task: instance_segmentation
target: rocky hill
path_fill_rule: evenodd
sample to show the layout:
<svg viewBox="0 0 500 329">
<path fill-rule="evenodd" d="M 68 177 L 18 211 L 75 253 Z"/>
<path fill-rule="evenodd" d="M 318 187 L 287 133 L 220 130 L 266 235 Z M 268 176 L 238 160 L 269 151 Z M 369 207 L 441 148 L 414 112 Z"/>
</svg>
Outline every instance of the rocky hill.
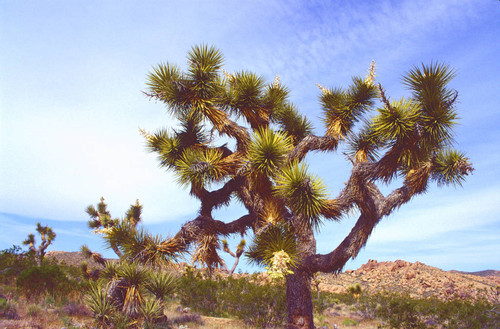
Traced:
<svg viewBox="0 0 500 329">
<path fill-rule="evenodd" d="M 93 269 L 99 268 L 103 267 L 100 264 L 91 259 L 86 258 L 83 253 L 78 251 L 76 252 L 54 251 L 50 251 L 46 253 L 46 258 L 54 258 L 57 262 L 62 263 L 66 265 L 78 267 L 83 261 L 87 262 L 88 266 Z"/>
<path fill-rule="evenodd" d="M 485 299 L 493 303 L 498 303 L 500 299 L 500 280 L 499 271 L 482 271 L 477 275 L 454 271 L 446 271 L 417 262 L 413 263 L 402 260 L 379 262 L 371 260 L 356 270 L 349 270 L 337 275 L 323 274 L 319 276 L 321 282 L 319 286 L 321 290 L 340 293 L 346 291 L 346 287 L 358 283 L 367 293 L 390 292 L 408 293 L 411 297 L 418 298 L 436 297 L 442 300 L 459 299 L 476 300 Z"/>
</svg>

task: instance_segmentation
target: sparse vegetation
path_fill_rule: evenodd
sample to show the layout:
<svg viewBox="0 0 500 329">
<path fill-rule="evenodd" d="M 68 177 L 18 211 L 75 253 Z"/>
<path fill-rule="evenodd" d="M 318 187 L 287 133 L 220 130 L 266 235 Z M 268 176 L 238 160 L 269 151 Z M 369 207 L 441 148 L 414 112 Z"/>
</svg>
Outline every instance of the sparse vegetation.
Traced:
<svg viewBox="0 0 500 329">
<path fill-rule="evenodd" d="M 49 323 L 67 327 L 91 328 L 97 326 L 104 328 L 177 328 L 184 326 L 191 328 L 220 328 L 220 323 L 210 317 L 225 318 L 233 322 L 225 327 L 238 328 L 262 328 L 283 327 L 286 320 L 286 302 L 283 282 L 272 280 L 265 274 L 223 276 L 216 274 L 209 278 L 204 271 L 188 267 L 183 276 L 177 279 L 168 273 L 160 271 L 155 275 L 146 267 L 147 276 L 138 265 L 126 266 L 110 262 L 102 272 L 99 280 L 86 280 L 79 269 L 53 263 L 47 260 L 39 267 L 30 262 L 20 269 L 21 273 L 36 273 L 31 268 L 41 268 L 45 278 L 52 272 L 56 278 L 63 274 L 74 285 L 79 281 L 78 288 L 62 296 L 63 289 L 39 289 L 36 298 L 27 299 L 22 292 L 25 288 L 15 286 L 16 280 L 4 280 L 0 287 L 0 319 L 14 323 L 36 323 L 47 328 Z M 369 328 L 478 328 L 498 328 L 500 324 L 499 306 L 485 301 L 450 300 L 446 301 L 431 298 L 417 299 L 404 294 L 382 293 L 371 294 L 365 291 L 357 298 L 346 288 L 346 292 L 337 294 L 320 291 L 320 299 L 315 298 L 314 311 L 315 322 L 318 327 L 331 328 L 336 323 L 338 327 Z M 109 298 L 112 294 L 111 281 L 121 282 L 126 289 L 121 296 L 125 299 L 129 288 L 135 286 L 141 293 L 141 301 L 137 306 L 135 315 L 128 316 Z M 88 306 L 82 304 L 82 287 L 87 287 Z M 9 258 L 11 253 L 3 251 L 0 255 Z M 47 312 L 50 308 L 56 312 Z M 126 277 L 127 283 L 121 280 Z"/>
<path fill-rule="evenodd" d="M 242 320 L 249 325 L 256 328 L 277 327 L 282 326 L 286 318 L 286 300 L 283 282 L 267 282 L 256 275 L 245 278 L 227 277 L 204 278 L 200 273 L 189 270 L 181 277 L 178 293 L 179 300 L 182 305 L 188 306 L 204 315 L 222 317 L 234 317 Z"/>
</svg>

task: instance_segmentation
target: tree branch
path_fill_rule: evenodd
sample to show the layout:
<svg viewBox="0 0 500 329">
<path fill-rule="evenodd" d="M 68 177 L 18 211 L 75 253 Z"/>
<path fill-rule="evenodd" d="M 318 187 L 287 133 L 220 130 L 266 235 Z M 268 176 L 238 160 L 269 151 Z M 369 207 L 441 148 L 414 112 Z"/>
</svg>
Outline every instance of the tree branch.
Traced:
<svg viewBox="0 0 500 329">
<path fill-rule="evenodd" d="M 317 136 L 310 134 L 299 142 L 295 147 L 288 155 L 288 161 L 298 160 L 298 161 L 302 160 L 309 151 L 319 150 L 322 151 L 330 151 L 336 149 L 338 145 L 339 141 L 337 138 L 330 136 Z"/>
<path fill-rule="evenodd" d="M 184 224 L 175 236 L 161 243 L 165 245 L 173 245 L 176 247 L 171 249 L 178 251 L 187 249 L 192 242 L 196 241 L 198 237 L 204 234 L 208 234 L 227 235 L 235 233 L 244 234 L 248 228 L 251 228 L 256 218 L 249 214 L 247 214 L 231 222 L 227 223 L 217 220 L 215 220 L 211 217 L 201 215 L 194 219 Z"/>
</svg>

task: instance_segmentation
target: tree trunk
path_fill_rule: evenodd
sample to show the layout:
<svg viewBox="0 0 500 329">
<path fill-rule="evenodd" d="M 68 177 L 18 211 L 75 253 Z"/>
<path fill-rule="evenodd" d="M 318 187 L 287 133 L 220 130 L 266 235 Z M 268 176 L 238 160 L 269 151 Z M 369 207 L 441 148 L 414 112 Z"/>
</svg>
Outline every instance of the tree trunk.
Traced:
<svg viewBox="0 0 500 329">
<path fill-rule="evenodd" d="M 288 329 L 314 329 L 311 287 L 311 282 L 313 273 L 301 264 L 296 268 L 291 269 L 295 273 L 287 275 L 286 280 L 287 291 L 286 296 L 287 297 Z M 316 250 L 316 243 L 313 232 L 312 227 L 300 225 L 300 229 L 295 231 L 297 239 L 297 247 L 301 254 L 302 259 L 315 254 Z"/>
<path fill-rule="evenodd" d="M 295 269 L 293 274 L 288 275 L 286 279 L 287 292 L 286 293 L 287 302 L 288 324 L 287 329 L 314 329 L 313 314 L 313 310 L 311 290 L 311 275 L 305 271 L 300 269 Z"/>
</svg>

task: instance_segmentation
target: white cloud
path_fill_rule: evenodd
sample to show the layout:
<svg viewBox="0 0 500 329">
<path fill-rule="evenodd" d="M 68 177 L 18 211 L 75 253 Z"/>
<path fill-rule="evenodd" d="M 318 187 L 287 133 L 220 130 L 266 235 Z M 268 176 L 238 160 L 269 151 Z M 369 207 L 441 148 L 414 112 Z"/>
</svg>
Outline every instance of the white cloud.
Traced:
<svg viewBox="0 0 500 329">
<path fill-rule="evenodd" d="M 452 193 L 447 197 L 443 195 L 435 199 L 424 198 L 417 204 L 413 203 L 410 209 L 403 208 L 382 221 L 376 228 L 370 239 L 371 244 L 396 242 L 421 241 L 440 236 L 445 237 L 447 233 L 479 227 L 498 222 L 500 214 L 500 187 L 496 186 L 483 190 L 453 198 Z"/>
</svg>

